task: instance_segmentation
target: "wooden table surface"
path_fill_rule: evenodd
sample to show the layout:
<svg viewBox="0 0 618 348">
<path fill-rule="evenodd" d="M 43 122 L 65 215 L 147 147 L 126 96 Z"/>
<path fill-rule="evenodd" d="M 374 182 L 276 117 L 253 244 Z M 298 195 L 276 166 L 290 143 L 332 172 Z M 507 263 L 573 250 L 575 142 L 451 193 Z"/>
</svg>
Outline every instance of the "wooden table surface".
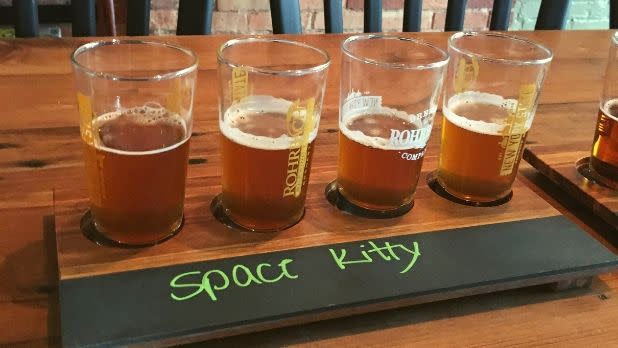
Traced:
<svg viewBox="0 0 618 348">
<path fill-rule="evenodd" d="M 69 134 L 79 137 L 78 120 L 69 54 L 85 39 L 28 39 L 0 41 L 0 197 L 0 345 L 31 346 L 58 346 L 60 342 L 58 296 L 56 284 L 57 270 L 53 240 L 53 190 L 71 185 L 84 185 L 83 166 L 76 153 L 81 153 L 81 149 L 61 141 Z M 515 290 L 338 319 L 217 340 L 208 343 L 221 346 L 267 345 L 320 346 L 363 345 L 386 346 L 526 346 L 543 344 L 559 346 L 618 346 L 618 296 L 618 271 L 595 279 L 591 288 L 554 292 L 538 287 Z M 531 146 L 538 144 L 558 146 L 566 141 L 592 139 L 604 69 L 609 45 L 610 31 L 518 32 L 550 47 L 555 54 L 529 138 Z M 177 42 L 196 50 L 200 60 L 198 88 L 196 97 L 194 131 L 199 132 L 216 127 L 217 114 L 215 81 L 216 49 L 230 36 L 176 37 L 156 38 Z M 529 166 L 523 163 L 519 175 L 536 192 L 615 252 L 618 244 L 618 233 L 578 206 Z M 345 35 L 306 35 L 289 37 L 326 49 L 332 56 L 322 123 L 336 125 L 337 117 L 340 55 L 339 46 Z M 422 38 L 444 48 L 449 33 L 404 34 Z M 204 176 L 203 169 L 189 169 L 189 177 Z M 205 149 L 192 149 L 192 157 Z"/>
</svg>

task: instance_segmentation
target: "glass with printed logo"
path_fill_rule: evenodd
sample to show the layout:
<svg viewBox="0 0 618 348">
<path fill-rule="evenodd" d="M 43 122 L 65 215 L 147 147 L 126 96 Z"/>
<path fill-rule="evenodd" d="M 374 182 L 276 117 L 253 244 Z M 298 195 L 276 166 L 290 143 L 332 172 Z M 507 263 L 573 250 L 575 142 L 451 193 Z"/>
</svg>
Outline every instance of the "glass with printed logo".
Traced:
<svg viewBox="0 0 618 348">
<path fill-rule="evenodd" d="M 170 44 L 132 40 L 112 40 L 88 43 L 78 48 L 72 55 L 80 119 L 80 127 L 90 199 L 90 210 L 82 220 L 82 231 L 89 237 L 99 243 L 132 246 L 152 245 L 167 239 L 180 231 L 183 219 L 184 195 L 192 120 L 192 108 L 197 69 L 197 56 L 188 49 Z"/>
<path fill-rule="evenodd" d="M 439 166 L 436 175 L 438 184 L 452 200 L 468 205 L 485 206 L 502 204 L 508 201 L 512 195 L 511 187 L 516 177 L 526 138 L 534 117 L 542 85 L 552 57 L 551 51 L 542 45 L 523 38 L 496 33 L 463 32 L 452 35 L 448 42 L 448 50 L 451 57 L 443 97 L 443 117 Z"/>
<path fill-rule="evenodd" d="M 314 146 L 321 114 L 325 86 L 330 59 L 325 51 L 303 43 L 285 40 L 260 38 L 231 39 L 218 49 L 219 103 L 222 163 L 222 192 L 213 203 L 215 216 L 228 225 L 246 230 L 262 232 L 282 230 L 297 223 L 303 216 Z"/>
<path fill-rule="evenodd" d="M 591 173 L 594 179 L 603 184 L 614 189 L 618 189 L 618 77 L 618 32 L 612 35 L 609 56 L 604 79 L 604 83 L 598 113 L 590 160 L 590 165 Z"/>
<path fill-rule="evenodd" d="M 415 39 L 383 35 L 370 34 L 352 36 L 342 43 L 342 66 L 340 92 L 339 131 L 339 153 L 336 189 L 346 202 L 354 208 L 350 212 L 373 217 L 390 217 L 403 214 L 411 209 L 427 144 L 431 131 L 444 75 L 449 58 L 446 52 L 428 43 Z"/>
</svg>

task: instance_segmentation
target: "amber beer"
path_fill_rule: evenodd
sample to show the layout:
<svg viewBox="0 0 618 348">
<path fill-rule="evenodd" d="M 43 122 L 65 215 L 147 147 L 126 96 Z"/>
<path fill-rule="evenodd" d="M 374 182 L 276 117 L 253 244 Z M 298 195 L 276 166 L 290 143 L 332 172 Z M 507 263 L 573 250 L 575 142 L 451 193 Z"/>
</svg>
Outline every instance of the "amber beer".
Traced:
<svg viewBox="0 0 618 348">
<path fill-rule="evenodd" d="M 82 134 L 91 204 L 91 212 L 94 218 L 96 228 L 107 237 L 118 242 L 130 244 L 150 244 L 174 233 L 182 224 L 187 162 L 189 149 L 189 139 L 184 119 L 177 114 L 168 112 L 164 107 L 143 106 L 105 114 L 94 119 Z"/>
<path fill-rule="evenodd" d="M 397 209 L 412 202 L 414 193 L 419 179 L 425 149 L 425 145 L 417 148 L 410 146 L 414 134 L 419 134 L 419 127 L 413 123 L 395 115 L 385 114 L 365 114 L 345 118 L 340 126 L 339 145 L 338 186 L 340 193 L 352 203 L 363 208 L 378 211 L 388 211 Z"/>
<path fill-rule="evenodd" d="M 525 132 L 505 134 L 505 123 L 511 110 L 506 107 L 516 102 L 491 94 L 474 92 L 467 96 L 461 98 L 455 97 L 443 110 L 442 145 L 440 152 L 438 181 L 446 191 L 459 198 L 474 202 L 492 202 L 504 197 L 510 193 L 512 184 L 515 178 L 530 124 L 524 125 Z"/>
<path fill-rule="evenodd" d="M 302 135 L 294 132 L 294 120 L 290 120 L 288 116 L 289 103 L 280 99 L 266 97 L 253 104 L 235 104 L 225 113 L 224 122 L 220 122 L 223 165 L 222 182 L 222 200 L 227 214 L 234 222 L 247 229 L 257 231 L 275 231 L 288 227 L 299 221 L 303 214 L 315 138 L 317 134 L 317 126 L 308 136 L 304 155 L 302 144 Z"/>
<path fill-rule="evenodd" d="M 618 99 L 614 99 L 609 101 L 599 110 L 596 128 L 593 142 L 592 153 L 590 160 L 590 168 L 600 176 L 600 181 L 614 188 L 618 188 L 618 103 Z"/>
</svg>

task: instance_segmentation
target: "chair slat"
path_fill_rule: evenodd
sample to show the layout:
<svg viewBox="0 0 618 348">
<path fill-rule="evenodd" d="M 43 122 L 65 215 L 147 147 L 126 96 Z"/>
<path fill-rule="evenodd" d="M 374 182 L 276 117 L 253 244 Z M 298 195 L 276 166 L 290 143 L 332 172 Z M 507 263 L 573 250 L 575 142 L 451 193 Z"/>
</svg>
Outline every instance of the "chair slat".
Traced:
<svg viewBox="0 0 618 348">
<path fill-rule="evenodd" d="M 97 0 L 96 3 L 97 25 L 97 34 L 104 36 L 115 36 L 118 34 L 116 25 L 115 10 L 115 0 Z"/>
<path fill-rule="evenodd" d="M 214 0 L 180 0 L 179 4 L 177 28 L 176 35 L 204 35 L 211 34 L 212 20 L 214 4 Z"/>
<path fill-rule="evenodd" d="M 126 30 L 128 36 L 145 36 L 149 35 L 150 12 L 151 4 L 150 0 L 128 0 L 127 3 L 127 26 Z"/>
<path fill-rule="evenodd" d="M 405 0 L 404 5 L 403 28 L 403 32 L 417 32 L 421 30 L 422 12 L 422 0 Z"/>
<path fill-rule="evenodd" d="M 72 13 L 70 5 L 38 5 L 38 13 L 39 23 L 67 23 L 72 22 Z M 8 7 L 0 6 L 0 25 L 15 25 L 15 8 L 12 6 Z M 19 3 L 16 0 L 14 4 Z"/>
<path fill-rule="evenodd" d="M 301 19 L 300 14 L 300 6 L 298 0 L 270 0 L 271 18 L 272 19 L 273 33 L 278 34 L 298 34 L 302 33 Z"/>
<path fill-rule="evenodd" d="M 448 0 L 446 16 L 445 23 L 445 31 L 461 31 L 463 28 L 465 14 L 465 10 L 468 0 Z"/>
<path fill-rule="evenodd" d="M 543 0 L 541 3 L 535 27 L 535 30 L 561 30 L 565 28 L 567 17 L 571 4 L 571 0 L 562 0 L 558 1 L 554 0 Z"/>
<path fill-rule="evenodd" d="M 96 31 L 95 0 L 75 0 L 71 2 L 72 20 L 72 36 L 77 37 L 92 36 L 96 36 Z"/>
<path fill-rule="evenodd" d="M 12 7 L 14 12 L 15 28 L 15 37 L 34 37 L 38 36 L 39 28 L 38 9 L 36 0 L 13 0 Z"/>
<path fill-rule="evenodd" d="M 324 0 L 324 9 L 325 29 L 326 33 L 342 33 L 343 31 L 342 3 L 342 0 Z"/>
<path fill-rule="evenodd" d="M 70 5 L 39 5 L 38 8 L 39 19 L 39 23 L 65 23 L 72 22 L 73 17 Z"/>
<path fill-rule="evenodd" d="M 490 30 L 501 30 L 505 31 L 508 30 L 509 25 L 512 0 L 494 0 L 492 11 L 492 14 L 490 22 Z"/>
<path fill-rule="evenodd" d="M 377 32 L 382 32 L 382 0 L 364 0 L 364 33 Z"/>
<path fill-rule="evenodd" d="M 612 29 L 618 29 L 618 0 L 610 0 L 609 6 L 610 12 L 610 19 L 609 28 Z"/>
</svg>

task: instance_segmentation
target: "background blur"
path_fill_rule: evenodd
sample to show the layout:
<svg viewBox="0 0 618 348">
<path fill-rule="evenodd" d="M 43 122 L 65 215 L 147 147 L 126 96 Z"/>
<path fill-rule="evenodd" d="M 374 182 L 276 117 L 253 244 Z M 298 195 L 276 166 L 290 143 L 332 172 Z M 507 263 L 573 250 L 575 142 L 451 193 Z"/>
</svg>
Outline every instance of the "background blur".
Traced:
<svg viewBox="0 0 618 348">
<path fill-rule="evenodd" d="M 272 28 L 268 0 L 217 0 L 213 17 L 213 33 L 252 34 L 270 33 Z M 607 29 L 609 25 L 609 0 L 573 0 L 566 29 Z M 176 27 L 178 0 L 151 0 L 151 12 L 150 33 L 156 35 L 174 35 Z M 513 0 L 510 30 L 533 30 L 541 0 Z M 488 30 L 493 0 L 469 0 L 465 17 L 464 30 Z M 300 0 L 303 33 L 324 33 L 323 0 Z M 447 0 L 423 0 L 422 31 L 443 31 Z M 343 9 L 344 31 L 349 32 L 363 32 L 363 0 L 342 0 Z M 403 0 L 383 0 L 383 31 L 401 31 L 403 16 Z M 116 19 L 120 29 L 125 21 L 121 9 L 127 0 L 116 0 Z M 71 0 L 38 0 L 39 4 L 69 4 Z M 70 36 L 70 25 L 56 25 L 62 32 L 63 36 Z M 12 0 L 0 0 L 0 6 L 10 6 Z M 40 34 L 46 34 L 43 26 Z"/>
</svg>

